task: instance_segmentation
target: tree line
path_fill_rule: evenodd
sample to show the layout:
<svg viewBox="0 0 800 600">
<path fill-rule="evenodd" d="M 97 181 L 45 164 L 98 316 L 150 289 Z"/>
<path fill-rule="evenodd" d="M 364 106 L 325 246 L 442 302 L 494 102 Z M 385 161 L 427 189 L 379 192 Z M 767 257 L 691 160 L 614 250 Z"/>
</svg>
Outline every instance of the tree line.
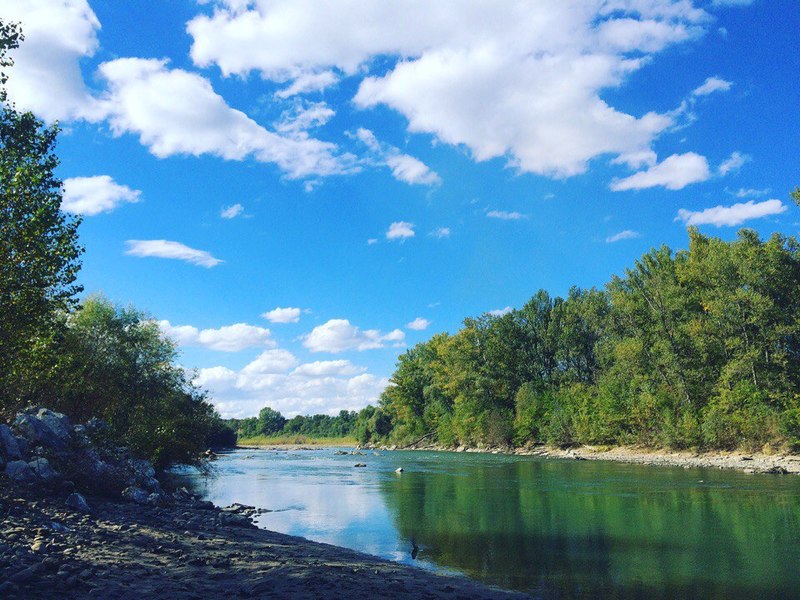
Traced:
<svg viewBox="0 0 800 600">
<path fill-rule="evenodd" d="M 457 334 L 439 334 L 403 353 L 378 406 L 360 415 L 365 421 L 360 441 L 408 441 L 428 434 L 441 445 L 519 445 L 542 442 L 564 446 L 574 444 L 638 444 L 653 447 L 725 449 L 800 446 L 800 244 L 796 238 L 775 234 L 763 241 L 753 230 L 743 229 L 731 243 L 689 228 L 689 248 L 675 253 L 665 246 L 647 252 L 622 276 L 614 276 L 603 289 L 572 288 L 564 299 L 540 289 L 522 308 L 500 316 L 486 315 L 466 319 Z M 791 194 L 800 204 L 800 189 Z"/>
<path fill-rule="evenodd" d="M 78 300 L 83 289 L 77 282 L 83 250 L 77 235 L 81 220 L 60 211 L 63 187 L 55 172 L 59 162 L 55 150 L 58 126 L 46 126 L 31 113 L 17 111 L 7 97 L 5 70 L 13 63 L 9 55 L 24 38 L 17 24 L 0 21 L 0 419 L 9 420 L 24 406 L 35 404 L 58 410 L 81 422 L 96 416 L 108 421 L 114 439 L 161 467 L 176 462 L 192 462 L 207 445 L 231 442 L 232 431 L 224 424 L 203 392 L 192 385 L 190 377 L 177 363 L 176 345 L 162 335 L 152 318 L 137 309 L 116 306 L 102 296 Z"/>
<path fill-rule="evenodd" d="M 239 438 L 252 438 L 261 436 L 270 437 L 278 437 L 300 435 L 315 438 L 338 438 L 355 436 L 358 414 L 353 411 L 342 410 L 335 416 L 320 414 L 306 416 L 298 415 L 290 419 L 285 418 L 281 413 L 269 407 L 264 407 L 259 412 L 258 416 L 241 419 L 227 419 L 226 424 L 237 433 Z"/>
</svg>

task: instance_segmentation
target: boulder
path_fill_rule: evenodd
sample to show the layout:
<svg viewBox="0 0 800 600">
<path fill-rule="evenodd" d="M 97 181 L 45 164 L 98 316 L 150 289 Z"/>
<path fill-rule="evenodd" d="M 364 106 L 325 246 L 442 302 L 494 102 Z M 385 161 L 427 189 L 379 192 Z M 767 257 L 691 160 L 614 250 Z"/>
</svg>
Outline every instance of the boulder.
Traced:
<svg viewBox="0 0 800 600">
<path fill-rule="evenodd" d="M 13 435 L 10 428 L 4 424 L 0 424 L 0 454 L 11 460 L 15 460 L 22 457 L 22 453 L 16 438 Z"/>
<path fill-rule="evenodd" d="M 149 494 L 144 490 L 135 486 L 131 486 L 124 489 L 121 495 L 123 499 L 142 505 L 147 504 L 149 499 Z"/>
<path fill-rule="evenodd" d="M 47 449 L 53 450 L 58 452 L 66 450 L 68 446 L 69 436 L 63 437 L 59 435 L 64 432 L 59 428 L 58 434 L 50 428 L 46 422 L 33 415 L 25 413 L 21 413 L 17 415 L 12 427 L 13 431 L 19 436 L 26 440 L 30 447 L 41 446 Z"/>
<path fill-rule="evenodd" d="M 67 497 L 65 502 L 66 506 L 73 509 L 83 513 L 90 513 L 91 509 L 86 500 L 84 496 L 78 493 L 74 492 Z"/>
<path fill-rule="evenodd" d="M 19 483 L 35 481 L 35 474 L 29 465 L 25 462 L 21 460 L 15 460 L 17 461 L 12 461 L 7 464 L 4 471 L 7 476 L 14 481 Z"/>
<path fill-rule="evenodd" d="M 36 414 L 36 418 L 46 425 L 58 438 L 66 443 L 70 440 L 73 430 L 69 419 L 66 415 L 52 411 L 48 409 L 42 408 Z"/>
<path fill-rule="evenodd" d="M 56 479 L 60 476 L 52 467 L 47 459 L 45 458 L 38 457 L 28 463 L 28 465 L 38 478 L 45 481 L 51 481 Z"/>
</svg>

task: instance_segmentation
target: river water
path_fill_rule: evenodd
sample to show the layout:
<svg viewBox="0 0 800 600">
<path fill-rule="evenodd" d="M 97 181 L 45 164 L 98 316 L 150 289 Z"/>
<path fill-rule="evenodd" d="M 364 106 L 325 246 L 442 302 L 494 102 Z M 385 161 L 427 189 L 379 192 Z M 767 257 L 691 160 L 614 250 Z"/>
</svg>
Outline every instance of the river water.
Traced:
<svg viewBox="0 0 800 600">
<path fill-rule="evenodd" d="M 294 451 L 238 450 L 221 455 L 209 476 L 188 472 L 181 475 L 197 492 L 220 506 L 237 502 L 272 510 L 257 519 L 261 527 L 349 548 L 428 569 L 459 573 L 497 586 L 525 591 L 539 598 L 800 598 L 800 478 L 793 476 L 752 475 L 729 471 L 640 466 L 605 462 L 560 460 L 485 454 L 403 451 L 340 456 L 332 448 Z"/>
</svg>

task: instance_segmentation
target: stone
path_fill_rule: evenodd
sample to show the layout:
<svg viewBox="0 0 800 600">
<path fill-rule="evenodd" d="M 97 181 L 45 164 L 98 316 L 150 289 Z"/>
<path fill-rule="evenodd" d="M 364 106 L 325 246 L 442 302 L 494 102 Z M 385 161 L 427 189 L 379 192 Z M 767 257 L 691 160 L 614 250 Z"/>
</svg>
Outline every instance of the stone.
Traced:
<svg viewBox="0 0 800 600">
<path fill-rule="evenodd" d="M 357 468 L 362 468 L 367 466 L 366 464 L 362 463 L 357 463 L 353 466 Z"/>
<path fill-rule="evenodd" d="M 9 478 L 16 482 L 29 482 L 35 480 L 35 474 L 28 464 L 21 460 L 15 460 L 17 461 L 12 461 L 7 464 L 4 471 Z"/>
<path fill-rule="evenodd" d="M 4 424 L 0 424 L 0 455 L 4 456 L 8 459 L 14 460 L 23 457 L 16 438 L 13 435 L 10 428 Z"/>
<path fill-rule="evenodd" d="M 47 459 L 39 457 L 29 462 L 28 465 L 37 477 L 45 481 L 51 481 L 58 478 L 59 474 L 54 470 Z"/>
<path fill-rule="evenodd" d="M 48 409 L 42 408 L 36 413 L 36 418 L 43 423 L 63 442 L 68 443 L 71 437 L 73 430 L 69 419 L 66 415 L 52 411 Z"/>
<path fill-rule="evenodd" d="M 143 505 L 148 503 L 149 496 L 147 492 L 140 488 L 133 486 L 129 486 L 122 491 L 122 498 L 129 501 L 139 504 Z"/>
<path fill-rule="evenodd" d="M 76 492 L 72 492 L 66 499 L 65 504 L 69 507 L 80 512 L 85 513 L 91 513 L 91 509 L 86 500 L 84 496 Z"/>
<path fill-rule="evenodd" d="M 40 446 L 57 451 L 63 451 L 67 449 L 67 440 L 60 438 L 46 423 L 35 416 L 21 412 L 17 416 L 13 424 L 13 431 L 28 442 L 30 447 Z"/>
<path fill-rule="evenodd" d="M 404 472 L 404 469 L 401 467 L 400 467 L 395 470 L 396 473 L 400 473 Z"/>
</svg>

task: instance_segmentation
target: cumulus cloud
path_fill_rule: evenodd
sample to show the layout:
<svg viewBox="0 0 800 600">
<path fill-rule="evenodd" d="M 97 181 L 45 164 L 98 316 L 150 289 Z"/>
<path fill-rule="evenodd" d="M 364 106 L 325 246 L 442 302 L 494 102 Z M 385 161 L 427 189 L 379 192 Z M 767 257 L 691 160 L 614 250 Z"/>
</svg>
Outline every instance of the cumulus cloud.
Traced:
<svg viewBox="0 0 800 600">
<path fill-rule="evenodd" d="M 127 248 L 125 254 L 140 257 L 154 257 L 180 260 L 208 268 L 214 267 L 223 262 L 206 251 L 195 249 L 178 242 L 165 240 L 129 240 L 126 242 Z"/>
<path fill-rule="evenodd" d="M 670 190 L 679 190 L 690 184 L 708 180 L 711 175 L 708 163 L 706 158 L 693 152 L 682 154 L 674 154 L 644 171 L 638 172 L 626 178 L 614 180 L 610 186 L 610 190 L 617 191 L 635 190 L 656 187 L 664 187 Z"/>
<path fill-rule="evenodd" d="M 501 157 L 520 170 L 563 178 L 584 172 L 592 159 L 602 155 L 632 155 L 649 150 L 654 139 L 672 124 L 673 117 L 652 112 L 637 116 L 616 109 L 601 98 L 601 91 L 620 87 L 631 73 L 645 65 L 653 54 L 701 35 L 710 15 L 688 2 L 653 0 L 645 2 L 584 2 L 580 0 L 544 0 L 528 3 L 465 2 L 431 3 L 419 0 L 398 3 L 387 0 L 352 0 L 346 3 L 320 3 L 313 0 L 217 0 L 213 12 L 193 18 L 186 27 L 193 40 L 191 55 L 197 66 L 217 65 L 225 75 L 259 72 L 263 78 L 289 83 L 286 94 L 306 87 L 324 72 L 328 81 L 345 75 L 362 78 L 354 102 L 363 109 L 383 104 L 403 114 L 411 132 L 427 132 L 443 143 L 465 146 L 478 161 Z M 380 58 L 390 57 L 388 72 L 382 69 Z M 375 64 L 381 64 L 381 73 L 369 73 Z"/>
<path fill-rule="evenodd" d="M 63 211 L 91 216 L 106 212 L 110 212 L 122 204 L 139 202 L 141 192 L 117 183 L 108 175 L 69 178 L 63 181 L 64 190 L 61 207 Z"/>
<path fill-rule="evenodd" d="M 339 79 L 338 75 L 332 71 L 328 70 L 317 73 L 304 73 L 295 78 L 293 82 L 288 86 L 274 94 L 279 98 L 288 98 L 300 94 L 321 91 L 337 83 Z"/>
<path fill-rule="evenodd" d="M 496 309 L 488 311 L 488 315 L 489 314 L 493 316 L 503 316 L 512 312 L 513 308 L 511 306 L 507 306 L 501 309 Z"/>
<path fill-rule="evenodd" d="M 749 220 L 780 214 L 787 211 L 787 206 L 777 199 L 772 199 L 761 202 L 750 201 L 743 203 L 737 203 L 730 206 L 720 205 L 700 211 L 690 211 L 686 209 L 680 209 L 674 221 L 682 221 L 688 226 L 710 224 L 718 227 L 727 226 L 737 226 Z"/>
<path fill-rule="evenodd" d="M 379 142 L 373 132 L 364 128 L 359 128 L 356 132 L 355 137 L 365 144 L 370 150 L 372 154 L 372 161 L 380 165 L 384 165 L 390 168 L 393 176 L 396 180 L 411 184 L 434 185 L 442 182 L 437 173 L 415 157 L 402 153 L 397 147 Z"/>
<path fill-rule="evenodd" d="M 450 228 L 446 227 L 439 227 L 431 231 L 430 235 L 440 239 L 445 238 L 449 238 L 451 234 Z"/>
<path fill-rule="evenodd" d="M 296 307 L 278 307 L 262 314 L 262 317 L 274 323 L 297 323 L 300 319 L 301 309 Z"/>
<path fill-rule="evenodd" d="M 338 353 L 348 350 L 354 350 L 361 351 L 382 348 L 389 344 L 401 346 L 405 339 L 405 334 L 399 328 L 385 334 L 377 330 L 363 330 L 352 324 L 346 319 L 333 319 L 315 328 L 304 338 L 303 345 L 312 352 L 321 352 Z"/>
<path fill-rule="evenodd" d="M 419 317 L 413 320 L 406 325 L 407 328 L 412 330 L 421 331 L 426 329 L 430 326 L 431 322 L 425 318 Z"/>
<path fill-rule="evenodd" d="M 232 219 L 240 215 L 244 211 L 244 207 L 239 203 L 237 203 L 230 206 L 223 207 L 220 212 L 220 217 L 224 219 Z"/>
<path fill-rule="evenodd" d="M 239 323 L 214 329 L 202 329 L 189 325 L 173 325 L 167 320 L 158 321 L 159 327 L 163 333 L 182 346 L 199 346 L 214 350 L 228 352 L 236 352 L 253 347 L 274 347 L 275 343 L 271 336 L 271 330 L 243 323 Z"/>
<path fill-rule="evenodd" d="M 389 240 L 404 240 L 415 236 L 414 224 L 412 223 L 402 221 L 400 222 L 395 222 L 391 223 L 386 233 L 386 238 Z"/>
<path fill-rule="evenodd" d="M 349 360 L 333 360 L 331 361 L 317 361 L 300 365 L 292 373 L 293 375 L 307 377 L 311 377 L 350 376 L 360 374 L 365 372 L 367 368 L 354 365 Z"/>
<path fill-rule="evenodd" d="M 640 233 L 632 230 L 624 230 L 605 239 L 606 243 L 614 243 L 622 240 L 639 238 L 641 235 Z"/>
<path fill-rule="evenodd" d="M 727 91 L 733 86 L 732 82 L 716 77 L 708 77 L 702 85 L 695 89 L 692 93 L 695 96 L 704 96 L 720 91 Z"/>
<path fill-rule="evenodd" d="M 523 219 L 527 217 L 527 215 L 514 211 L 509 211 L 491 210 L 486 213 L 487 217 L 496 219 L 505 220 L 518 220 Z"/>
<path fill-rule="evenodd" d="M 32 111 L 47 121 L 79 119 L 94 121 L 101 119 L 103 112 L 85 85 L 80 68 L 80 59 L 93 56 L 98 48 L 97 32 L 100 28 L 100 23 L 86 0 L 68 0 L 57 2 L 50 0 L 0 0 L 0 12 L 5 22 L 20 22 L 26 39 L 13 54 L 15 64 L 9 71 L 11 76 L 7 85 L 10 97 L 19 108 Z"/>
<path fill-rule="evenodd" d="M 289 352 L 281 351 L 287 354 L 281 358 L 279 354 L 262 355 L 239 371 L 220 366 L 200 369 L 194 383 L 210 391 L 210 398 L 223 417 L 251 417 L 267 404 L 288 417 L 300 414 L 324 413 L 333 415 L 342 410 L 358 410 L 371 403 L 375 404 L 382 392 L 389 383 L 388 379 L 368 373 L 365 368 L 353 365 L 348 361 L 324 361 L 302 364 L 291 370 L 296 361 L 291 360 Z"/>
<path fill-rule="evenodd" d="M 718 169 L 720 175 L 724 176 L 732 172 L 736 172 L 745 164 L 751 160 L 750 156 L 737 151 L 735 151 L 730 156 L 730 157 L 721 163 Z"/>
</svg>

